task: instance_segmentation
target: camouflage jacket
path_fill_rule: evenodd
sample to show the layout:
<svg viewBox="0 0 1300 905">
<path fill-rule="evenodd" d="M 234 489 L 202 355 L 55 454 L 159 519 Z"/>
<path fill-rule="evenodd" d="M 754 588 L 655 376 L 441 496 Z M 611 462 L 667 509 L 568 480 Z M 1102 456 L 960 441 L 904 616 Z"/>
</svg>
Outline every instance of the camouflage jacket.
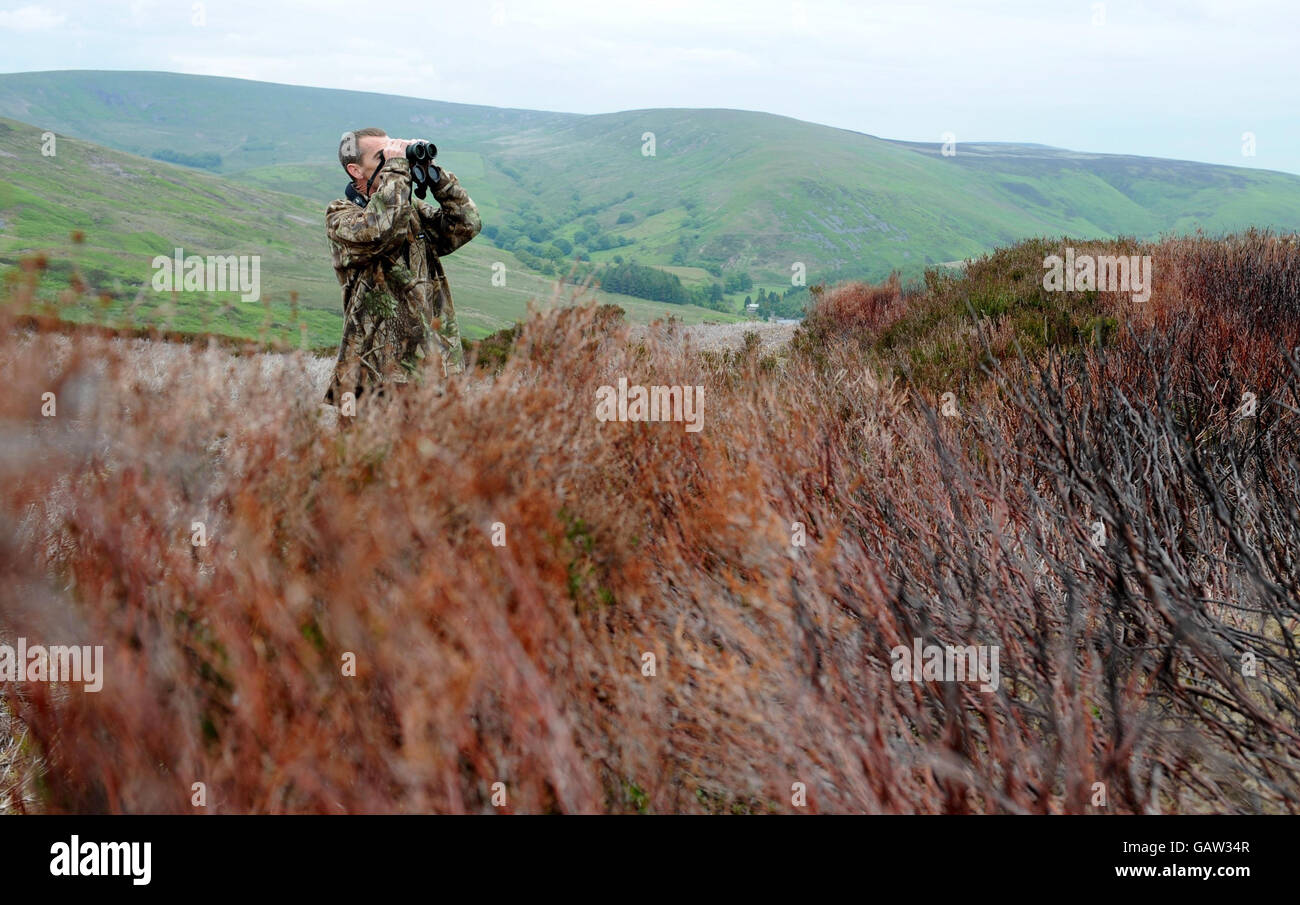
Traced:
<svg viewBox="0 0 1300 905">
<path fill-rule="evenodd" d="M 381 168 L 373 192 L 364 208 L 349 200 L 336 200 L 327 208 L 326 223 L 334 270 L 343 289 L 344 328 L 337 361 L 325 402 L 341 406 L 348 391 L 359 401 L 363 394 L 389 383 L 405 383 L 431 375 L 438 381 L 464 370 L 463 355 L 450 288 L 439 258 L 456 250 L 477 235 L 482 225 L 476 206 L 451 172 L 441 168 L 441 180 L 432 193 L 440 208 L 412 197 L 409 164 L 404 157 L 387 160 Z"/>
</svg>

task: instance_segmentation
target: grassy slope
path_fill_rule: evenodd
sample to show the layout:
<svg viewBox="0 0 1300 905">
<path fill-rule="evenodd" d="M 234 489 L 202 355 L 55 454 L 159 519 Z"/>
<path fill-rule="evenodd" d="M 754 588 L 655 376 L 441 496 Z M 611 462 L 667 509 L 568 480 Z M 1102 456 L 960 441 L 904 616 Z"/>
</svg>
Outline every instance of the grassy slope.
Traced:
<svg viewBox="0 0 1300 905">
<path fill-rule="evenodd" d="M 323 204 L 292 195 L 253 190 L 216 175 L 132 156 L 69 138 L 59 138 L 55 156 L 42 157 L 40 129 L 23 123 L 0 119 L 0 156 L 11 162 L 0 182 L 0 267 L 13 267 L 25 253 L 44 252 L 51 259 L 47 296 L 66 285 L 74 264 L 93 291 L 111 296 L 105 311 L 114 320 L 133 307 L 132 320 L 169 323 L 182 330 L 213 330 L 256 337 L 267 323 L 274 335 L 298 336 L 291 314 L 291 292 L 297 291 L 311 346 L 336 343 L 341 329 L 340 297 L 323 232 Z M 482 336 L 525 315 L 529 299 L 549 300 L 554 280 L 528 271 L 515 257 L 479 239 L 445 260 L 467 337 Z M 170 255 L 178 245 L 188 254 L 261 254 L 262 304 L 239 302 L 234 295 L 179 293 L 170 312 L 169 297 L 155 294 L 149 285 L 154 255 Z M 622 305 L 634 320 L 645 322 L 670 312 L 688 322 L 727 317 L 701 308 L 657 304 L 610 293 L 594 292 L 597 300 Z M 506 265 L 507 286 L 491 286 L 492 263 L 499 261 Z M 94 305 L 68 311 L 75 320 L 94 315 Z M 86 238 L 77 245 L 70 238 L 76 230 Z"/>
<path fill-rule="evenodd" d="M 252 192 L 214 176 L 139 158 L 61 137 L 54 157 L 41 156 L 40 131 L 26 124 L 0 120 L 0 152 L 10 163 L 0 181 L 0 264 L 14 266 L 25 253 L 45 252 L 51 261 L 47 292 L 66 285 L 73 264 L 94 292 L 112 296 L 106 312 L 114 319 L 136 304 L 136 318 L 147 321 L 163 321 L 169 296 L 153 292 L 151 259 L 181 246 L 187 254 L 261 254 L 262 301 L 269 303 L 273 322 L 289 327 L 290 291 L 299 292 L 312 341 L 320 342 L 340 328 L 338 293 L 321 231 L 320 206 L 294 196 Z M 179 328 L 223 330 L 242 335 L 255 335 L 267 315 L 264 305 L 240 302 L 235 294 L 179 293 L 172 323 Z M 75 230 L 84 233 L 85 241 L 78 245 L 70 239 Z"/>
<path fill-rule="evenodd" d="M 960 143 L 956 157 L 942 158 L 936 145 L 897 142 L 767 114 L 729 110 L 658 109 L 588 116 L 463 105 L 379 95 L 160 73 L 52 72 L 0 76 L 0 112 L 140 154 L 165 149 L 222 154 L 222 171 L 256 186 L 281 188 L 321 202 L 337 196 L 340 181 L 334 150 L 340 132 L 363 121 L 439 142 L 447 166 L 467 180 L 488 224 L 510 225 L 519 214 L 532 210 L 560 237 L 572 239 L 590 206 L 603 231 L 635 240 L 634 246 L 591 253 L 597 262 L 619 255 L 666 266 L 681 248 L 691 266 L 707 263 L 748 270 L 759 287 L 788 287 L 793 262 L 807 265 L 809 283 L 853 274 L 878 278 L 896 268 L 914 276 L 929 264 L 966 258 L 1022 238 L 1038 235 L 1148 236 L 1203 228 L 1213 234 L 1252 225 L 1300 228 L 1300 176 L 1149 158 L 1082 154 L 1037 146 Z M 656 156 L 641 156 L 642 134 L 655 133 Z M 634 224 L 616 224 L 623 213 L 635 215 Z"/>
</svg>

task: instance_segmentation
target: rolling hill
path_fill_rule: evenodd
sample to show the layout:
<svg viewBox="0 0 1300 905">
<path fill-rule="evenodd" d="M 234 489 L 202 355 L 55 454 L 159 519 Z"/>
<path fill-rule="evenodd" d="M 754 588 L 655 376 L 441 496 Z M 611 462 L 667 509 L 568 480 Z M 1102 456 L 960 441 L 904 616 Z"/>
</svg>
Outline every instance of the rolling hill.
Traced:
<svg viewBox="0 0 1300 905">
<path fill-rule="evenodd" d="M 0 158 L 9 164 L 0 175 L 0 269 L 14 270 L 23 256 L 43 252 L 49 264 L 44 294 L 52 298 L 78 274 L 103 304 L 87 303 L 65 312 L 70 319 L 108 318 L 169 325 L 182 330 L 211 330 L 256 338 L 265 331 L 297 341 L 302 320 L 310 346 L 335 345 L 342 330 L 340 291 L 331 268 L 323 229 L 324 204 L 299 196 L 247 187 L 220 176 L 140 157 L 74 139 L 58 137 L 52 157 L 42 155 L 42 129 L 12 120 L 0 120 Z M 545 305 L 553 296 L 554 279 L 528 270 L 515 256 L 479 238 L 445 259 L 465 336 L 476 339 L 523 317 L 531 298 Z M 188 255 L 260 255 L 261 304 L 241 302 L 235 293 L 156 293 L 151 286 L 154 256 L 172 256 L 178 246 Z M 597 300 L 621 305 L 635 321 L 645 322 L 671 313 L 687 323 L 736 318 L 696 306 L 670 305 L 594 290 Z M 491 276 L 496 262 L 505 265 L 506 285 L 492 285 Z M 297 319 L 293 317 L 294 293 L 300 306 Z"/>
<path fill-rule="evenodd" d="M 762 113 L 719 109 L 659 109 L 588 115 L 476 106 L 366 93 L 157 72 L 60 71 L 0 75 L 0 115 L 130 154 L 131 165 L 177 189 L 173 215 L 212 216 L 213 247 L 222 247 L 216 232 L 264 243 L 274 258 L 276 291 L 299 285 L 305 306 L 337 310 L 328 269 L 320 259 L 319 210 L 341 192 L 344 179 L 335 157 L 338 137 L 344 129 L 376 123 L 401 136 L 430 138 L 440 145 L 440 161 L 465 182 L 482 213 L 485 234 L 448 262 L 471 335 L 519 316 L 528 295 L 548 295 L 552 275 L 566 273 L 577 255 L 598 266 L 619 259 L 669 269 L 689 288 L 725 287 L 722 305 L 736 311 L 750 293 L 788 291 L 800 266 L 809 284 L 852 277 L 917 276 L 928 266 L 973 257 L 1027 237 L 1068 235 L 1082 239 L 1122 235 L 1147 238 L 1202 229 L 1213 235 L 1256 225 L 1289 231 L 1300 228 L 1300 177 L 1274 172 L 1132 156 L 1089 154 L 1027 144 L 961 143 L 950 157 L 935 144 L 896 141 Z M 96 184 L 105 171 L 88 170 L 66 187 L 20 166 L 10 168 L 5 196 L 116 198 L 117 189 Z M 722 314 L 626 300 L 618 299 L 636 317 L 661 316 L 666 307 L 689 320 Z M 491 261 L 503 261 L 512 275 L 510 292 L 493 291 L 487 276 Z M 221 200 L 206 208 L 180 186 L 190 180 Z M 167 250 L 177 231 L 155 230 Z M 241 204 L 258 210 L 245 229 Z M 148 158 L 191 164 L 171 168 Z M 42 223 L 67 223 L 44 213 Z"/>
</svg>

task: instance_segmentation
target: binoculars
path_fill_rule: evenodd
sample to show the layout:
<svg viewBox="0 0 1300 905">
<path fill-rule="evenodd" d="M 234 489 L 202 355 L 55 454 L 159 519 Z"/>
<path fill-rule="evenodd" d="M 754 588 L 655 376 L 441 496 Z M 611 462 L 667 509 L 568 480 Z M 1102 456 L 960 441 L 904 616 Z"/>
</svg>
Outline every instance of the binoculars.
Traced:
<svg viewBox="0 0 1300 905">
<path fill-rule="evenodd" d="M 414 193 L 421 201 L 425 198 L 427 191 L 437 185 L 441 177 L 440 170 L 433 162 L 437 152 L 436 144 L 420 140 L 411 142 L 406 148 L 406 157 L 410 163 L 410 173 Z"/>
</svg>

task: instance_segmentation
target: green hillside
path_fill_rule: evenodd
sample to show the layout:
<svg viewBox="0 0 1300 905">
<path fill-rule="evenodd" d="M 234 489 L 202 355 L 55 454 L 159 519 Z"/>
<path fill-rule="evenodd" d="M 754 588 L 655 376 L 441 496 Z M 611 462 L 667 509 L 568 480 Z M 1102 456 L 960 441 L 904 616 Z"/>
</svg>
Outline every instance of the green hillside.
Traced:
<svg viewBox="0 0 1300 905">
<path fill-rule="evenodd" d="M 0 120 L 0 156 L 8 164 L 0 175 L 0 269 L 14 270 L 23 256 L 44 252 L 49 264 L 42 294 L 53 301 L 78 272 L 96 298 L 66 313 L 72 319 L 100 318 L 171 325 L 182 330 L 212 330 L 256 338 L 264 331 L 296 341 L 299 336 L 291 293 L 298 294 L 299 320 L 306 322 L 309 345 L 337 344 L 342 325 L 340 291 L 330 265 L 323 224 L 324 204 L 294 195 L 250 188 L 216 175 L 130 155 L 71 138 L 58 137 L 54 156 L 42 155 L 42 129 L 18 121 Z M 529 271 L 515 256 L 479 237 L 445 260 L 466 337 L 478 338 L 524 316 L 531 298 L 544 305 L 552 298 L 555 279 Z M 243 302 L 236 293 L 157 293 L 151 285 L 154 256 L 172 256 L 178 246 L 188 255 L 260 255 L 261 303 Z M 689 323 L 734 317 L 694 306 L 668 305 L 599 291 L 591 293 L 600 301 L 618 304 L 641 323 L 671 314 Z M 492 267 L 497 261 L 505 266 L 506 286 L 492 286 Z"/>
<path fill-rule="evenodd" d="M 440 145 L 442 161 L 467 184 L 483 212 L 486 240 L 518 253 L 527 264 L 558 269 L 575 254 L 598 264 L 620 258 L 679 268 L 687 286 L 705 286 L 744 271 L 757 289 L 789 290 L 793 266 L 803 264 L 809 283 L 849 276 L 917 275 L 929 264 L 963 259 L 1026 237 L 1046 235 L 1151 237 L 1201 228 L 1212 234 L 1253 226 L 1300 229 L 1300 176 L 1153 158 L 1079 153 L 1026 144 L 958 144 L 956 157 L 942 157 L 938 145 L 894 141 L 768 114 L 733 110 L 658 109 L 582 115 L 464 105 L 393 96 L 164 73 L 65 71 L 0 75 L 0 114 L 146 156 L 186 157 L 258 189 L 278 189 L 322 202 L 338 196 L 344 179 L 334 157 L 339 134 L 346 129 L 373 123 L 405 137 L 426 136 Z M 643 156 L 643 135 L 654 134 L 655 156 Z M 747 291 L 728 292 L 725 305 L 738 307 Z"/>
</svg>

